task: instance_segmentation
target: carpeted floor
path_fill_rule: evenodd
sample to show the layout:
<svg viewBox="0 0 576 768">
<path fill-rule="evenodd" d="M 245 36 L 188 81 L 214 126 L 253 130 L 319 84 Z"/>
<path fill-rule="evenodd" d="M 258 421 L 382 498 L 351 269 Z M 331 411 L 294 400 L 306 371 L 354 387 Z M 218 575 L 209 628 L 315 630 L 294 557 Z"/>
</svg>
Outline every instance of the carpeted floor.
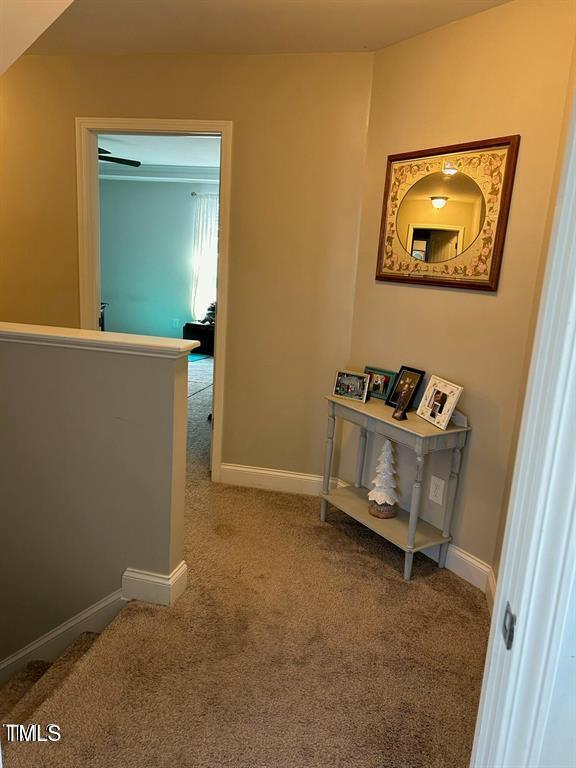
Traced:
<svg viewBox="0 0 576 768">
<path fill-rule="evenodd" d="M 9 749 L 7 768 L 220 768 L 466 768 L 469 760 L 489 622 L 484 595 L 449 572 L 437 570 L 423 555 L 415 558 L 413 581 L 403 582 L 400 551 L 333 509 L 326 525 L 318 521 L 318 499 L 210 484 L 208 469 L 210 387 L 191 397 L 186 545 L 190 579 L 186 593 L 172 610 L 132 602 L 79 661 L 74 673 L 36 713 L 34 720 L 60 724 L 63 736 L 58 744 L 20 744 Z"/>
<path fill-rule="evenodd" d="M 49 669 L 51 665 L 50 662 L 38 660 L 30 662 L 21 670 L 17 673 L 6 683 L 0 688 L 0 723 L 4 723 L 8 721 L 9 714 L 13 708 L 40 679 Z M 1 736 L 5 735 L 0 733 Z"/>
<path fill-rule="evenodd" d="M 212 357 L 204 357 L 198 356 L 193 360 L 189 360 L 188 367 L 188 399 L 198 394 L 205 389 L 211 388 L 213 383 L 213 367 L 214 361 Z M 188 407 L 191 407 L 191 402 Z"/>
</svg>

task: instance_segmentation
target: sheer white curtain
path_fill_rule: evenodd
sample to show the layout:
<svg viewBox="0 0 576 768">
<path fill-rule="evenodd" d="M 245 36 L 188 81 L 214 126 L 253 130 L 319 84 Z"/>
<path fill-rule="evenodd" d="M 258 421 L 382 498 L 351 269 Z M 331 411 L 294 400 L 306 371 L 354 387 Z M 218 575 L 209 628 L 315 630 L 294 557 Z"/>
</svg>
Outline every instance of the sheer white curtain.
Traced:
<svg viewBox="0 0 576 768">
<path fill-rule="evenodd" d="M 193 195 L 192 283 L 191 298 L 191 312 L 193 320 L 203 320 L 209 305 L 216 300 L 216 292 L 218 248 L 219 196 L 213 193 Z"/>
</svg>

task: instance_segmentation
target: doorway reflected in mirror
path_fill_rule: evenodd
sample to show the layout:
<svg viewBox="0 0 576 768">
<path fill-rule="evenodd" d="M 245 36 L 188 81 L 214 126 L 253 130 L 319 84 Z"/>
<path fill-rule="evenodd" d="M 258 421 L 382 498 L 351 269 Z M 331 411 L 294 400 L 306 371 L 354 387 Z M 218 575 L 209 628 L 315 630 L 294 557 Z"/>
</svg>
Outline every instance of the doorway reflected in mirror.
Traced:
<svg viewBox="0 0 576 768">
<path fill-rule="evenodd" d="M 448 175 L 443 172 L 436 172 L 422 178 L 409 188 L 398 209 L 397 220 L 398 239 L 406 251 L 414 257 L 426 262 L 440 262 L 449 260 L 463 253 L 478 237 L 486 217 L 486 204 L 480 188 L 472 178 L 463 172 Z"/>
<path fill-rule="evenodd" d="M 378 280 L 496 291 L 498 283 L 520 137 L 516 135 L 389 156 L 388 161 L 376 275 Z"/>
</svg>

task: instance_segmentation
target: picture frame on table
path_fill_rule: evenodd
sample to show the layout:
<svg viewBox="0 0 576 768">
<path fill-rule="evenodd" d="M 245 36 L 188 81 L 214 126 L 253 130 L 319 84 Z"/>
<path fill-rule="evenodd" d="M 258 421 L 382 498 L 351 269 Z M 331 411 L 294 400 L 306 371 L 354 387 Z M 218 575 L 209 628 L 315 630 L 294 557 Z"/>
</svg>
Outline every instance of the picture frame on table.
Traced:
<svg viewBox="0 0 576 768">
<path fill-rule="evenodd" d="M 402 366 L 396 376 L 395 382 L 385 403 L 395 409 L 401 402 L 404 407 L 404 411 L 409 410 L 412 404 L 425 375 L 425 371 L 407 366 Z"/>
<path fill-rule="evenodd" d="M 433 374 L 429 381 L 424 394 L 417 411 L 418 416 L 428 421 L 443 430 L 446 430 L 457 403 L 463 391 L 463 387 L 443 379 Z"/>
<path fill-rule="evenodd" d="M 337 397 L 364 403 L 366 402 L 368 395 L 368 390 L 370 382 L 370 374 L 355 371 L 343 370 L 337 370 L 332 394 Z"/>
<path fill-rule="evenodd" d="M 371 366 L 365 366 L 365 373 L 370 373 L 370 382 L 368 392 L 369 396 L 386 401 L 393 387 L 396 376 L 396 371 L 392 371 Z"/>
<path fill-rule="evenodd" d="M 407 405 L 410 399 L 410 392 L 406 390 L 398 397 L 397 404 L 393 411 L 392 418 L 399 421 L 406 420 L 407 418 L 406 413 Z"/>
</svg>

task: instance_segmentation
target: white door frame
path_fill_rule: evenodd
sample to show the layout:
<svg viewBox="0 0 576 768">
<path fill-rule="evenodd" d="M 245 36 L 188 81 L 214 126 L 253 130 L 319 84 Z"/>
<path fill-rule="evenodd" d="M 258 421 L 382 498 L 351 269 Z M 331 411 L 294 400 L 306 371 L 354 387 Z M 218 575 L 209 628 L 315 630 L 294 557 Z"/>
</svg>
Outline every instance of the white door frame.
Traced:
<svg viewBox="0 0 576 768">
<path fill-rule="evenodd" d="M 457 232 L 457 255 L 461 254 L 463 250 L 463 241 L 465 229 L 465 226 L 447 225 L 439 225 L 441 226 L 426 224 L 408 224 L 407 248 L 404 249 L 411 255 L 414 229 L 424 229 Z"/>
<path fill-rule="evenodd" d="M 526 397 L 498 581 L 471 768 L 538 768 L 545 758 L 543 747 L 547 734 L 556 673 L 561 669 L 561 644 L 567 624 L 570 593 L 575 588 L 576 488 L 574 433 L 576 426 L 576 123 L 574 112 L 565 151 L 563 176 L 559 190 Z M 506 650 L 501 630 L 508 601 L 517 620 L 512 649 Z M 573 734 L 569 727 L 564 729 L 567 741 Z"/>
<path fill-rule="evenodd" d="M 217 303 L 218 307 L 216 328 L 214 370 L 213 425 L 211 461 L 212 480 L 219 481 L 222 458 L 222 444 L 224 408 L 224 382 L 226 354 L 230 204 L 231 186 L 232 121 L 138 118 L 90 118 L 78 117 L 76 123 L 79 278 L 80 315 L 80 328 L 97 330 L 100 305 L 99 183 L 98 178 L 97 139 L 98 133 L 113 133 L 181 135 L 217 135 L 221 136 L 219 251 L 218 258 Z"/>
</svg>

